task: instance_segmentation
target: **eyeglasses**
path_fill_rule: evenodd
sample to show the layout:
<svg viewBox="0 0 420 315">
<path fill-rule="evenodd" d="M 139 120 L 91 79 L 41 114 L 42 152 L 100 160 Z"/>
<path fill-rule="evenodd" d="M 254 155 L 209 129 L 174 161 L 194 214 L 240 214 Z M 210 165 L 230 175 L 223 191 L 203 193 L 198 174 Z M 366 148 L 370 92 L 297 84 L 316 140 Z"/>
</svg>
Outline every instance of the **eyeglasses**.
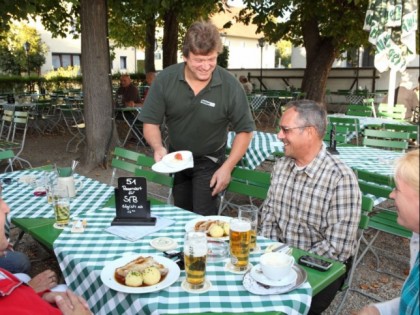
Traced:
<svg viewBox="0 0 420 315">
<path fill-rule="evenodd" d="M 289 127 L 279 126 L 279 131 L 281 130 L 285 134 L 287 134 L 291 132 L 291 130 L 296 129 L 301 129 L 310 127 L 312 126 L 305 126 Z"/>
</svg>

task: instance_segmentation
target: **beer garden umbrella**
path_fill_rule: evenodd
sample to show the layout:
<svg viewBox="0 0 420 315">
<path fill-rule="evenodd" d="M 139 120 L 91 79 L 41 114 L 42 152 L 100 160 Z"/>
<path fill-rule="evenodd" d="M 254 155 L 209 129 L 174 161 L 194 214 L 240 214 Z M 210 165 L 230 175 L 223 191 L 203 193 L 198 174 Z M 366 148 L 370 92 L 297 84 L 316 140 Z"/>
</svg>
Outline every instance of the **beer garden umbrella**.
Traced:
<svg viewBox="0 0 420 315">
<path fill-rule="evenodd" d="M 396 77 L 398 71 L 402 73 L 405 71 L 407 64 L 415 58 L 416 54 L 417 7 L 417 0 L 370 0 L 364 23 L 363 29 L 369 32 L 369 42 L 376 46 L 374 62 L 375 66 L 380 73 L 390 69 L 388 95 L 388 106 L 393 106 L 395 93 Z"/>
</svg>

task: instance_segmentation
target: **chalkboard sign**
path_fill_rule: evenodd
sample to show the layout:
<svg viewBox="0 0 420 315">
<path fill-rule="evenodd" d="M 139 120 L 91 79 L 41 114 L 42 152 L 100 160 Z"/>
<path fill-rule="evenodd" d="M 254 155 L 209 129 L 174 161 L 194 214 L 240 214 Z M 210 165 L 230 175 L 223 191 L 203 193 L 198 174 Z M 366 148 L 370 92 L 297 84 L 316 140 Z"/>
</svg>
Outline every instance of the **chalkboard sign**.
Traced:
<svg viewBox="0 0 420 315">
<path fill-rule="evenodd" d="M 120 177 L 118 180 L 118 188 L 115 189 L 116 213 L 116 217 L 110 225 L 154 225 L 156 221 L 156 218 L 150 217 L 150 203 L 147 199 L 147 183 L 145 177 Z"/>
</svg>

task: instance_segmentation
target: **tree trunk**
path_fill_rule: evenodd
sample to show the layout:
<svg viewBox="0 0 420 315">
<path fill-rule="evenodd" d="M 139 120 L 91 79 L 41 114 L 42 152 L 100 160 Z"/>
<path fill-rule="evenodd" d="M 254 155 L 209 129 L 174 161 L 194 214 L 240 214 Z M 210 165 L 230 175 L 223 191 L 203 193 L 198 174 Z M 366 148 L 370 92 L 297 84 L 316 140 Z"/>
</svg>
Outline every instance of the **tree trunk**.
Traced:
<svg viewBox="0 0 420 315">
<path fill-rule="evenodd" d="M 337 56 L 332 40 L 332 38 L 327 38 L 319 36 L 318 23 L 316 20 L 311 20 L 303 23 L 303 31 L 304 45 L 306 50 L 307 56 L 306 60 L 307 62 L 301 87 L 302 91 L 306 93 L 306 98 L 317 102 L 326 108 L 325 99 L 325 91 L 328 77 L 334 61 Z"/>
<path fill-rule="evenodd" d="M 152 17 L 146 20 L 146 34 L 145 55 L 145 71 L 146 73 L 151 72 L 156 72 L 155 65 L 155 59 L 154 55 L 156 42 L 155 34 L 156 26 L 156 22 L 154 17 Z"/>
<path fill-rule="evenodd" d="M 173 64 L 177 63 L 178 39 L 178 18 L 177 20 L 178 15 L 174 10 L 170 10 L 164 14 L 164 23 L 163 46 L 163 69 Z"/>
<path fill-rule="evenodd" d="M 91 170 L 103 162 L 109 148 L 108 148 L 113 132 L 112 113 L 113 115 L 112 100 L 112 88 L 110 76 L 110 63 L 109 46 L 107 38 L 107 0 L 81 0 L 81 36 L 82 54 L 81 58 L 83 78 L 84 110 L 86 130 L 86 148 L 82 158 L 82 166 L 87 170 Z M 114 140 L 118 136 L 114 134 Z"/>
</svg>

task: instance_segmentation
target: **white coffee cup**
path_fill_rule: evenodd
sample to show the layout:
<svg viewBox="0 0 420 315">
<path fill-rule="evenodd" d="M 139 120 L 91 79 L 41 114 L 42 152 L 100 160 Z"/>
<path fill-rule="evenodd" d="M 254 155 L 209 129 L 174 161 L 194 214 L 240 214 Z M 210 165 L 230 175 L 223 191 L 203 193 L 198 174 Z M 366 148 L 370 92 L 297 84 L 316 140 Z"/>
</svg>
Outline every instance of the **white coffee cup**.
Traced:
<svg viewBox="0 0 420 315">
<path fill-rule="evenodd" d="M 271 252 L 263 254 L 260 258 L 260 263 L 261 269 L 263 273 L 267 278 L 271 280 L 278 281 L 289 275 L 293 266 L 295 261 L 293 256 L 288 255 L 282 252 Z"/>
<path fill-rule="evenodd" d="M 74 180 L 73 176 L 68 176 L 70 177 L 58 177 L 57 181 L 57 185 L 59 189 L 67 189 L 68 192 L 68 196 L 71 198 L 76 196 L 77 192 L 83 187 L 83 185 L 82 181 L 78 180 Z"/>
</svg>

